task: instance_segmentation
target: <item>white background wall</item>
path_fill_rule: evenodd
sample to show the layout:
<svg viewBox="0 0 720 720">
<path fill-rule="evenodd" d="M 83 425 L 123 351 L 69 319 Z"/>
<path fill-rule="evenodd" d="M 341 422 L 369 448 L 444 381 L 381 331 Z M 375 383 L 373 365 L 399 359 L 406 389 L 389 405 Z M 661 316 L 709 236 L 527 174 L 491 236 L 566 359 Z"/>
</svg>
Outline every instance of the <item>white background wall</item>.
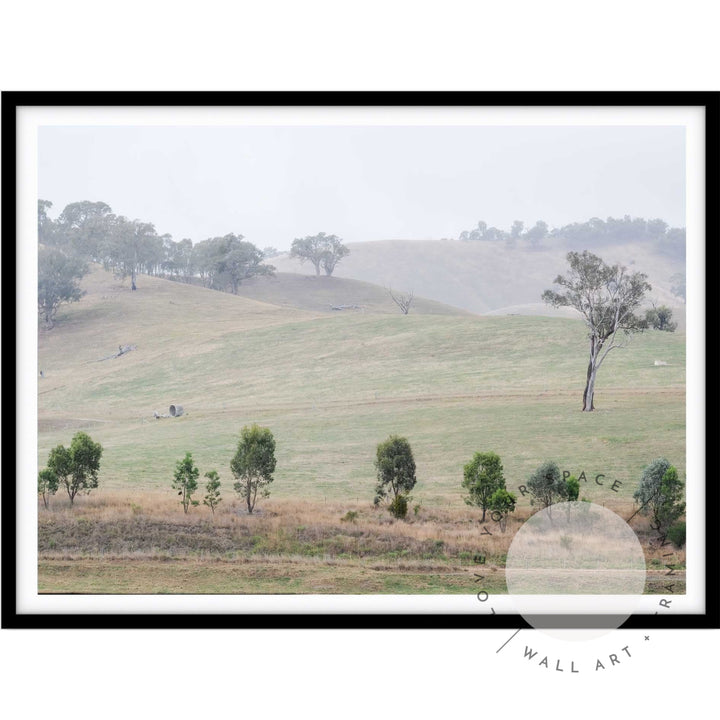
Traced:
<svg viewBox="0 0 720 720">
<path fill-rule="evenodd" d="M 5 3 L 0 30 L 0 89 L 7 90 L 720 90 L 717 10 L 711 2 L 561 2 L 399 1 L 206 2 L 66 2 Z M 517 652 L 494 653 L 510 632 L 217 631 L 76 632 L 4 631 L 0 633 L 0 703 L 8 717 L 100 718 L 199 717 L 383 717 L 401 713 L 408 717 L 475 718 L 523 713 L 527 717 L 626 717 L 637 710 L 668 718 L 707 703 L 716 706 L 718 632 L 654 631 L 637 656 L 603 675 L 559 673 L 522 663 Z"/>
</svg>

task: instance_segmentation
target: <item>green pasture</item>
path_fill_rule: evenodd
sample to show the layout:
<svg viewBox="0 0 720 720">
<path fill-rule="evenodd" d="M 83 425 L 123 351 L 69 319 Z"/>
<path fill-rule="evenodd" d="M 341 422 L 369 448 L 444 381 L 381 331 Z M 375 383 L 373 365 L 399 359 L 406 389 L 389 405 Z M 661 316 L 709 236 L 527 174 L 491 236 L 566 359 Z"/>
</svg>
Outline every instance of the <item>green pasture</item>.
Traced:
<svg viewBox="0 0 720 720">
<path fill-rule="evenodd" d="M 322 312 L 286 307 L 142 276 L 135 294 L 98 269 L 86 281 L 87 297 L 60 312 L 56 328 L 39 334 L 39 366 L 46 376 L 38 381 L 38 464 L 44 466 L 49 450 L 82 429 L 104 445 L 100 488 L 169 489 L 175 462 L 190 450 L 202 473 L 215 467 L 224 483 L 232 483 L 229 467 L 241 426 L 254 422 L 269 426 L 276 437 L 278 464 L 272 491 L 276 497 L 372 501 L 374 481 L 373 457 L 377 443 L 393 433 L 409 437 L 417 464 L 416 503 L 461 503 L 462 468 L 475 451 L 493 450 L 502 456 L 509 488 L 517 488 L 540 462 L 551 459 L 578 476 L 584 469 L 589 480 L 580 493 L 589 499 L 630 498 L 645 464 L 661 454 L 681 469 L 685 463 L 685 335 L 651 331 L 632 337 L 625 349 L 613 350 L 597 376 L 596 413 L 580 413 L 587 352 L 586 329 L 580 320 L 541 317 Z M 153 412 L 167 413 L 170 403 L 185 407 L 183 417 L 154 419 Z M 116 359 L 100 360 L 125 343 L 138 348 Z M 600 472 L 606 476 L 601 487 L 593 479 Z M 617 479 L 619 494 L 608 488 Z"/>
</svg>

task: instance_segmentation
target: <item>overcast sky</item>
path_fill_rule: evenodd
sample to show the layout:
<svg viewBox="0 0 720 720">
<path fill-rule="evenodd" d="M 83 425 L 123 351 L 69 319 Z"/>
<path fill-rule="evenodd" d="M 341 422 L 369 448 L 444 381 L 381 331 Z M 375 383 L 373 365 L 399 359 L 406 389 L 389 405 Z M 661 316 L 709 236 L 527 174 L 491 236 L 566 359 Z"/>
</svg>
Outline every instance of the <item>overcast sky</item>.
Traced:
<svg viewBox="0 0 720 720">
<path fill-rule="evenodd" d="M 455 237 L 481 220 L 507 230 L 516 218 L 531 224 L 541 218 L 552 227 L 591 218 L 628 215 L 663 219 L 673 226 L 685 226 L 685 130 L 681 127 L 610 126 L 594 127 L 369 127 L 365 126 L 303 127 L 97 127 L 42 127 L 39 133 L 39 197 L 53 202 L 52 218 L 68 203 L 82 200 L 105 201 L 118 214 L 154 223 L 158 232 L 196 241 L 233 232 L 258 245 L 288 249 L 293 239 L 322 231 L 338 235 L 347 242 L 394 238 L 415 239 Z"/>
</svg>

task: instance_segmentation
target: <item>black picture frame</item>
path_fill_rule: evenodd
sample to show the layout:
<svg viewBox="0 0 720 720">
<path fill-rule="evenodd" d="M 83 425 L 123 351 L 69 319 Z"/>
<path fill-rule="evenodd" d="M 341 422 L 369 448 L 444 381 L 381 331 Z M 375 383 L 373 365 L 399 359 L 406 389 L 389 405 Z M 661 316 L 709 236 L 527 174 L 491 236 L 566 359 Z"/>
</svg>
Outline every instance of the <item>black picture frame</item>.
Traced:
<svg viewBox="0 0 720 720">
<path fill-rule="evenodd" d="M 530 626 L 521 615 L 479 613 L 474 615 L 430 614 L 177 614 L 139 613 L 125 614 L 51 614 L 19 613 L 17 599 L 17 536 L 16 513 L 18 497 L 17 429 L 13 418 L 17 408 L 25 401 L 16 384 L 18 362 L 13 349 L 18 330 L 16 314 L 19 288 L 14 270 L 17 266 L 17 177 L 18 171 L 17 110 L 31 106 L 64 107 L 143 106 L 147 107 L 250 106 L 361 106 L 436 107 L 440 106 L 567 107 L 658 107 L 691 106 L 705 109 L 705 228 L 711 227 L 710 212 L 718 195 L 718 130 L 720 93 L 714 92 L 4 92 L 2 98 L 2 258 L 5 274 L 2 325 L 4 344 L 2 381 L 5 399 L 3 414 L 4 481 L 2 485 L 2 628 L 70 629 L 189 628 L 218 629 L 249 628 L 328 629 L 332 628 L 445 629 L 525 628 Z M 718 537 L 713 532 L 713 513 L 720 500 L 718 486 L 705 480 L 705 612 L 700 614 L 659 613 L 632 615 L 621 627 L 630 629 L 643 628 L 711 629 L 720 627 L 718 595 L 713 573 L 717 572 Z M 705 239 L 706 267 L 713 267 L 714 248 Z M 706 337 L 708 309 L 706 297 Z"/>
</svg>

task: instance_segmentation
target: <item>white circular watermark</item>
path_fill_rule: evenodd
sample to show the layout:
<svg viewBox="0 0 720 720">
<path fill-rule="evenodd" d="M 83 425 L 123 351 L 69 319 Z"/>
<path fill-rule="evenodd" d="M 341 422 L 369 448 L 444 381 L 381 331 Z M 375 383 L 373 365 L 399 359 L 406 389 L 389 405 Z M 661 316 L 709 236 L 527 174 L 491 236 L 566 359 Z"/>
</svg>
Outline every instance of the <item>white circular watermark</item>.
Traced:
<svg viewBox="0 0 720 720">
<path fill-rule="evenodd" d="M 584 501 L 559 503 L 547 507 L 531 516 L 515 535 L 507 555 L 506 576 L 507 589 L 518 611 L 532 627 L 543 631 L 556 630 L 563 639 L 587 639 L 620 627 L 632 613 L 633 600 L 642 597 L 646 580 L 646 562 L 644 553 L 636 534 L 624 520 L 612 511 L 596 504 Z M 553 606 L 552 612 L 547 612 L 549 596 Z M 607 596 L 600 607 L 597 596 Z"/>
</svg>

